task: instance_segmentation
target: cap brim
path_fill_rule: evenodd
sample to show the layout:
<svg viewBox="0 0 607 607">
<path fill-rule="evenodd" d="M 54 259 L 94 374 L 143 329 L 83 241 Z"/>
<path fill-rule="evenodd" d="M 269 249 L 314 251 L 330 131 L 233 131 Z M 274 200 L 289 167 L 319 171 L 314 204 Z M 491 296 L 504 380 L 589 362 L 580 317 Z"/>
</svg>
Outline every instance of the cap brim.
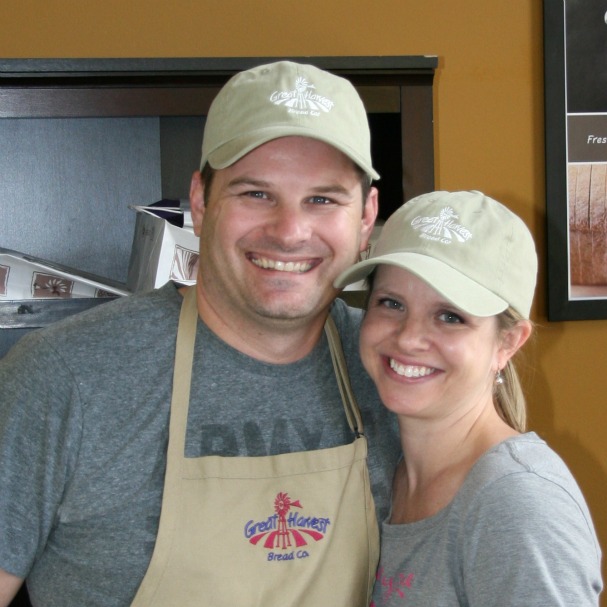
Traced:
<svg viewBox="0 0 607 607">
<path fill-rule="evenodd" d="M 364 279 L 374 270 L 376 266 L 382 264 L 395 266 L 409 271 L 425 282 L 459 309 L 474 316 L 485 317 L 496 315 L 506 310 L 509 306 L 507 302 L 475 281 L 467 277 L 444 262 L 428 256 L 416 253 L 400 252 L 380 256 L 361 261 L 342 273 L 333 284 L 337 288 L 341 288 Z"/>
<path fill-rule="evenodd" d="M 315 130 L 311 130 L 295 125 L 284 126 L 266 127 L 262 129 L 245 133 L 225 143 L 209 153 L 207 158 L 202 158 L 201 167 L 207 162 L 215 169 L 222 169 L 232 165 L 247 154 L 263 144 L 282 137 L 295 136 L 307 137 L 321 141 L 341 151 L 374 180 L 379 180 L 380 176 L 367 161 L 348 147 L 328 136 L 324 137 Z"/>
</svg>

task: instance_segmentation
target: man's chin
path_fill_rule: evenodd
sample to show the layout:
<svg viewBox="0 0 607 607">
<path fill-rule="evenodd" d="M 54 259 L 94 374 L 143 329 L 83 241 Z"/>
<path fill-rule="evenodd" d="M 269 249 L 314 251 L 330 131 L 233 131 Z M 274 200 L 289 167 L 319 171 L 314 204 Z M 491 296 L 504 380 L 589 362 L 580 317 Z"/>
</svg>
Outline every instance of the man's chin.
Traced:
<svg viewBox="0 0 607 607">
<path fill-rule="evenodd" d="M 284 321 L 311 319 L 325 312 L 334 297 L 326 298 L 311 302 L 309 296 L 301 298 L 284 298 L 280 301 L 275 298 L 266 302 L 266 305 L 261 304 L 255 307 L 258 314 L 263 317 L 269 320 Z"/>
</svg>

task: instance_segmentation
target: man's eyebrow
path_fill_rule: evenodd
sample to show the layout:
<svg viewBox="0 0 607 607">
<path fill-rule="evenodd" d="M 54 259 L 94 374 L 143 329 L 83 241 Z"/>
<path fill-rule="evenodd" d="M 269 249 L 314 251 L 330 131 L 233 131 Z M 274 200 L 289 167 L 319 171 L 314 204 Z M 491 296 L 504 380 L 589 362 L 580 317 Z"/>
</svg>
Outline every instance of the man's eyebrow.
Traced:
<svg viewBox="0 0 607 607">
<path fill-rule="evenodd" d="M 264 188 L 268 188 L 272 186 L 269 182 L 249 177 L 244 176 L 235 178 L 228 183 L 228 187 L 235 187 L 244 185 L 253 187 Z"/>
<path fill-rule="evenodd" d="M 350 194 L 350 190 L 343 186 L 339 184 L 330 184 L 322 186 L 318 186 L 311 189 L 312 193 L 323 194 L 331 194 L 329 193 L 338 194 L 342 194 L 346 195 Z"/>
<path fill-rule="evenodd" d="M 236 177 L 228 182 L 228 187 L 237 187 L 244 186 L 262 189 L 269 189 L 272 187 L 272 183 L 264 180 L 246 176 Z M 316 186 L 310 188 L 310 193 L 319 195 L 328 194 L 350 195 L 350 190 L 339 183 L 334 184 L 329 184 Z"/>
</svg>

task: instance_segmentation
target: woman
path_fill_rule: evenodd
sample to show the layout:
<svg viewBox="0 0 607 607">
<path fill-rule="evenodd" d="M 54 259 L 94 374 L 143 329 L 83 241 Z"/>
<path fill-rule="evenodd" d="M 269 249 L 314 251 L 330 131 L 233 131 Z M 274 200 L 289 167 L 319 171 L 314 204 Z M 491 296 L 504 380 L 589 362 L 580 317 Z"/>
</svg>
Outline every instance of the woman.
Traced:
<svg viewBox="0 0 607 607">
<path fill-rule="evenodd" d="M 486 607 L 557 605 L 578 607 L 596 605 L 602 586 L 600 574 L 600 549 L 587 506 L 577 484 L 561 459 L 533 432 L 525 433 L 525 404 L 512 359 L 533 332 L 529 316 L 536 281 L 537 257 L 531 234 L 521 220 L 501 204 L 479 192 L 432 192 L 405 203 L 386 223 L 372 255 L 343 273 L 335 284 L 342 287 L 371 276 L 368 308 L 361 332 L 361 357 L 385 404 L 398 417 L 403 455 L 394 477 L 391 515 L 382 527 L 381 557 L 373 597 L 375 607 L 410 605 L 427 607 L 460 605 Z"/>
</svg>

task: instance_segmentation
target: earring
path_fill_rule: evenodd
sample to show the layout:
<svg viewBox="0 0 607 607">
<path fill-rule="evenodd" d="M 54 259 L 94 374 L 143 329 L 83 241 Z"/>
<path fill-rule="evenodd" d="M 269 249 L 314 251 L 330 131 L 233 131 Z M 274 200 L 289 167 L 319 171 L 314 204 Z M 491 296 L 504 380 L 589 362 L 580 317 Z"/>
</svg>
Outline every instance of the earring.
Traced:
<svg viewBox="0 0 607 607">
<path fill-rule="evenodd" d="M 369 257 L 371 249 L 371 243 L 369 243 L 364 251 L 359 252 L 359 261 L 363 261 L 367 259 Z"/>
<path fill-rule="evenodd" d="M 495 384 L 500 385 L 504 383 L 504 379 L 502 375 L 501 369 L 499 369 L 496 371 L 495 378 Z"/>
</svg>

